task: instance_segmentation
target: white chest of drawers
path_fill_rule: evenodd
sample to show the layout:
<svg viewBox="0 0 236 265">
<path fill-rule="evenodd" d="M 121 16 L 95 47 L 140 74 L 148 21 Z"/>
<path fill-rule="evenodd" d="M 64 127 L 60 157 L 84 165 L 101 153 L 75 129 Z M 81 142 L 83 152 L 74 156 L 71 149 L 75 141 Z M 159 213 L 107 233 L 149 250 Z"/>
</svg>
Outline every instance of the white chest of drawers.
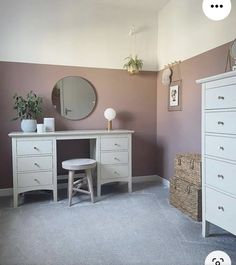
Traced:
<svg viewBox="0 0 236 265">
<path fill-rule="evenodd" d="M 203 236 L 209 236 L 209 227 L 210 223 L 214 224 L 236 235 L 236 147 L 236 71 L 202 79 L 196 82 L 202 85 L 202 173 L 203 211 Z"/>
<path fill-rule="evenodd" d="M 37 133 L 25 133 L 15 132 L 8 134 L 12 139 L 13 180 L 14 200 L 14 206 L 18 207 L 18 194 L 34 190 L 53 190 L 54 201 L 57 201 L 57 141 L 61 141 L 82 139 L 86 139 L 90 140 L 90 156 L 97 161 L 97 194 L 99 198 L 101 194 L 101 185 L 112 182 L 127 182 L 129 192 L 132 192 L 132 135 L 133 131 L 123 130 L 115 130 L 111 131 L 99 130 L 92 130 L 86 131 L 81 130 L 79 131 L 59 131 L 39 134 Z"/>
</svg>

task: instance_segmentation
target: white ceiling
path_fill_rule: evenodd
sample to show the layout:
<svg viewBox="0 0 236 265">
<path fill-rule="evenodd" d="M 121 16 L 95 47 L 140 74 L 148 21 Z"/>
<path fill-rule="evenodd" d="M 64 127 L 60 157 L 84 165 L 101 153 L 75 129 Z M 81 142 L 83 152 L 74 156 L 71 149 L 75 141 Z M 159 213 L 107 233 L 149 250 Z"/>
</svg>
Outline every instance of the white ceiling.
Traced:
<svg viewBox="0 0 236 265">
<path fill-rule="evenodd" d="M 156 11 L 158 12 L 169 0 L 128 0 L 94 0 L 92 1 L 99 3 L 97 4 L 102 4 L 119 7 L 124 8 L 142 9 Z"/>
</svg>

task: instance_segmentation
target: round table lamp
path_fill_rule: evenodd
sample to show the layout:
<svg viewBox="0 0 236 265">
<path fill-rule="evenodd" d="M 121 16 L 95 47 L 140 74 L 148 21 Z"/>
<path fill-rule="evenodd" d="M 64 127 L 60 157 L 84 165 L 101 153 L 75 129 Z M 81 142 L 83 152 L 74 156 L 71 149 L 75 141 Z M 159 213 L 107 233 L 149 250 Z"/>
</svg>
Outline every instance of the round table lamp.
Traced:
<svg viewBox="0 0 236 265">
<path fill-rule="evenodd" d="M 104 116 L 108 121 L 107 130 L 109 130 L 107 131 L 112 130 L 112 121 L 116 116 L 116 112 L 115 110 L 111 108 L 107 108 L 104 112 Z"/>
</svg>

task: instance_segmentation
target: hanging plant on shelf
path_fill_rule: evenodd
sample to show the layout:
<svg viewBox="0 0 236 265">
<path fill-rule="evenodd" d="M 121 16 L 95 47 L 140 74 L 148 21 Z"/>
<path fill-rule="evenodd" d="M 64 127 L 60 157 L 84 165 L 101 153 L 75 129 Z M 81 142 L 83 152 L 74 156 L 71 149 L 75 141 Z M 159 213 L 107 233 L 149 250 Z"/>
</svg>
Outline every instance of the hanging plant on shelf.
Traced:
<svg viewBox="0 0 236 265">
<path fill-rule="evenodd" d="M 134 57 L 131 55 L 129 57 L 125 58 L 125 60 L 129 60 L 124 64 L 123 68 L 127 70 L 130 74 L 135 74 L 139 73 L 140 70 L 142 70 L 143 62 L 141 59 L 140 60 L 136 54 Z"/>
</svg>

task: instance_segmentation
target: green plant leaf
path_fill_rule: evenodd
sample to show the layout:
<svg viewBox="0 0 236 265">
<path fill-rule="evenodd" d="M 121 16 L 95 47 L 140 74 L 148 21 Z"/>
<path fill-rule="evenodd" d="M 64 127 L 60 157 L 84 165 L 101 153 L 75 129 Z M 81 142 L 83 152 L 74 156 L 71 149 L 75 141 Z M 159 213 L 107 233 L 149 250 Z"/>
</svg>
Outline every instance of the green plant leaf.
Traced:
<svg viewBox="0 0 236 265">
<path fill-rule="evenodd" d="M 141 70 L 143 65 L 143 61 L 141 59 L 140 60 L 136 54 L 134 57 L 131 55 L 127 57 L 123 60 L 128 60 L 123 66 L 123 68 L 131 72 L 137 72 Z"/>
<path fill-rule="evenodd" d="M 26 95 L 26 99 L 21 96 L 19 96 L 16 94 L 15 93 L 13 97 L 14 101 L 13 109 L 16 110 L 17 114 L 17 117 L 12 120 L 21 119 L 36 119 L 42 115 L 42 98 L 38 96 L 32 91 L 31 91 Z"/>
</svg>

